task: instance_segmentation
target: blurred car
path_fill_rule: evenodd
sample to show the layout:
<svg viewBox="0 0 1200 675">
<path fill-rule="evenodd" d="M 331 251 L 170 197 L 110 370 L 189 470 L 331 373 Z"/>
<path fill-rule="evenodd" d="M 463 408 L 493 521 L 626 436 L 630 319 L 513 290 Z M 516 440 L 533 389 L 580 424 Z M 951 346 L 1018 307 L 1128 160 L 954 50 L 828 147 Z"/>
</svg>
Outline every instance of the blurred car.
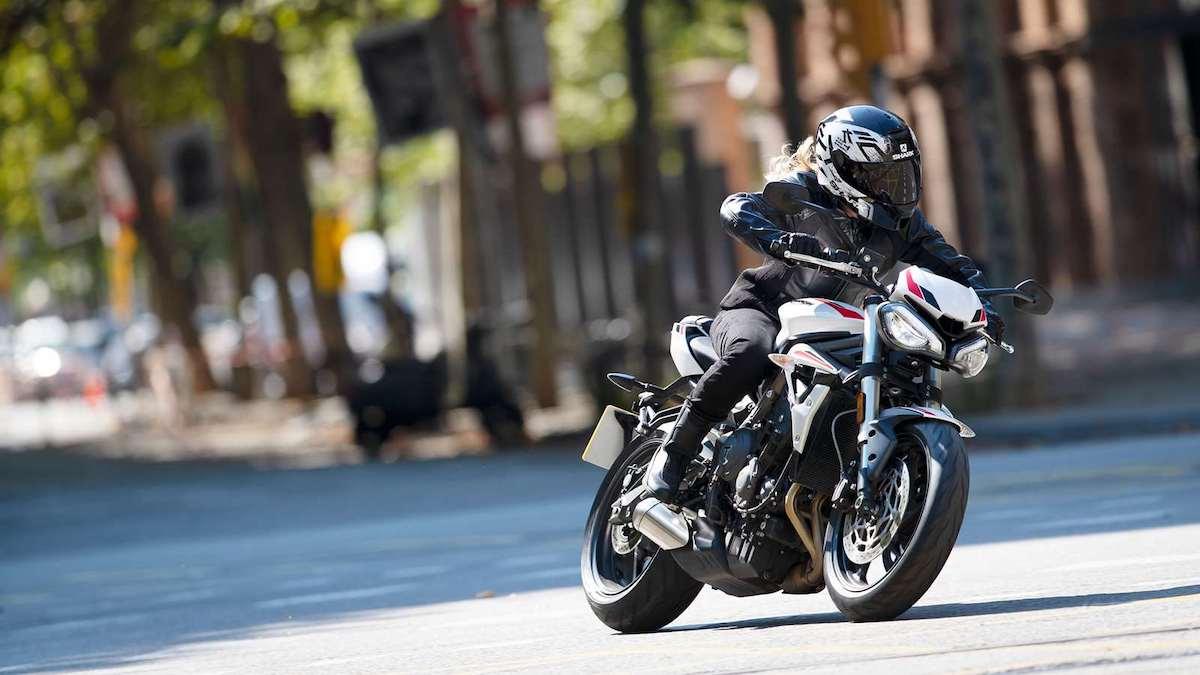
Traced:
<svg viewBox="0 0 1200 675">
<path fill-rule="evenodd" d="M 10 360 L 13 364 L 12 392 L 15 400 L 43 400 L 51 398 L 90 397 L 102 394 L 107 390 L 107 381 L 100 363 L 101 348 L 110 331 L 101 320 L 91 320 L 69 324 L 59 316 L 44 316 L 30 319 L 17 326 L 13 334 Z"/>
</svg>

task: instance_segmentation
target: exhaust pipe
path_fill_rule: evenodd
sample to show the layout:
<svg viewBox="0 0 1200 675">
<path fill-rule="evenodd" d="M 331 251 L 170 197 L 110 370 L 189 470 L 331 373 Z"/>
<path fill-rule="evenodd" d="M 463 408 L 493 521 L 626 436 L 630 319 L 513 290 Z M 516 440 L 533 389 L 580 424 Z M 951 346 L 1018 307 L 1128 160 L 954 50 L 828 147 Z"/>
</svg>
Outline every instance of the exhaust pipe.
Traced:
<svg viewBox="0 0 1200 675">
<path fill-rule="evenodd" d="M 659 500 L 648 496 L 635 506 L 632 517 L 632 526 L 664 550 L 671 550 L 681 548 L 689 544 L 691 535 L 689 523 L 682 514 L 672 510 Z"/>
</svg>

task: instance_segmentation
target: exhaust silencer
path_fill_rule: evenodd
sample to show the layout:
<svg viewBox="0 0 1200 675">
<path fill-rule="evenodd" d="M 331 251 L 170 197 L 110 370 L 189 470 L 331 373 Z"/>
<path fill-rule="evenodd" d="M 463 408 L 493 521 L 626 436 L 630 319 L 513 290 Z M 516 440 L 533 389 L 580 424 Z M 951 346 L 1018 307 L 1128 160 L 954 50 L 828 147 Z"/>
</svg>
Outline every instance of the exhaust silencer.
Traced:
<svg viewBox="0 0 1200 675">
<path fill-rule="evenodd" d="M 690 527 L 686 519 L 682 514 L 672 510 L 659 500 L 648 496 L 635 506 L 632 517 L 632 526 L 664 550 L 671 550 L 685 547 L 690 541 Z"/>
</svg>

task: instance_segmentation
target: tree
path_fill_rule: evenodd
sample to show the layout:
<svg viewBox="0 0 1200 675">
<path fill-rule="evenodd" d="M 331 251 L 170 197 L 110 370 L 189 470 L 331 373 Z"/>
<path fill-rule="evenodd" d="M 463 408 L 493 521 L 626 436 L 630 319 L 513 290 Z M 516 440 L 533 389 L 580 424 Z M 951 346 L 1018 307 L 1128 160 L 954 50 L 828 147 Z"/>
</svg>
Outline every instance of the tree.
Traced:
<svg viewBox="0 0 1200 675">
<path fill-rule="evenodd" d="M 796 24 L 803 18 L 803 9 L 800 0 L 760 0 L 771 22 L 774 35 L 774 47 L 776 70 L 780 94 L 779 109 L 789 142 L 798 143 L 809 134 L 798 88 L 798 72 L 796 56 L 797 37 Z"/>
<path fill-rule="evenodd" d="M 669 290 L 664 258 L 666 244 L 661 225 L 658 185 L 658 139 L 654 123 L 654 110 L 649 61 L 650 45 L 646 35 L 646 0 L 627 0 L 621 18 L 625 36 L 625 53 L 630 92 L 634 105 L 634 118 L 624 149 L 626 199 L 622 200 L 624 228 L 634 236 L 634 245 L 636 286 L 644 292 L 640 309 L 643 339 L 642 352 L 646 371 L 656 378 L 662 365 L 662 347 L 656 324 L 668 320 Z"/>
<path fill-rule="evenodd" d="M 541 407 L 554 406 L 557 400 L 557 352 L 555 336 L 555 309 L 543 210 L 541 186 L 536 169 L 528 157 L 521 123 L 522 103 L 519 88 L 506 0 L 494 0 L 493 28 L 497 62 L 500 66 L 501 86 L 508 143 L 508 151 L 514 194 L 516 216 L 522 235 L 529 300 L 533 311 L 534 345 L 532 363 L 532 389 Z"/>
<path fill-rule="evenodd" d="M 31 3 L 16 6 L 6 18 L 6 26 L 24 22 L 24 28 L 36 24 L 40 30 L 52 34 L 67 55 L 63 60 L 70 68 L 50 67 L 50 72 L 61 86 L 69 88 L 78 84 L 82 92 L 81 101 L 71 115 L 78 121 L 104 119 L 103 133 L 117 149 L 129 175 L 137 207 L 137 213 L 132 224 L 149 258 L 160 311 L 165 321 L 176 329 L 189 358 L 196 388 L 202 390 L 214 388 L 215 384 L 193 319 L 198 302 L 196 289 L 186 270 L 179 269 L 176 243 L 156 199 L 156 191 L 163 179 L 147 137 L 141 110 L 129 93 L 129 75 L 137 70 L 140 53 L 134 49 L 132 38 L 144 8 L 134 0 L 115 0 L 100 6 L 85 6 L 81 4 Z M 71 72 L 79 77 L 75 82 L 70 79 Z"/>
<path fill-rule="evenodd" d="M 1020 165 L 1014 153 L 1016 135 L 1010 113 L 1010 106 L 995 33 L 996 23 L 992 5 L 986 0 L 964 0 L 959 7 L 964 72 L 967 97 L 972 103 L 968 110 L 981 168 L 982 190 L 984 197 L 983 227 L 989 264 L 988 273 L 994 283 L 1003 285 L 1013 281 L 1030 260 L 1027 215 L 1021 189 L 1023 182 Z M 1020 317 L 1012 317 L 1009 333 L 1012 340 L 1021 346 L 1024 353 L 1016 366 L 1002 368 L 997 371 L 997 384 L 1000 403 L 1027 403 L 1037 396 L 1037 353 L 1031 323 Z"/>
</svg>

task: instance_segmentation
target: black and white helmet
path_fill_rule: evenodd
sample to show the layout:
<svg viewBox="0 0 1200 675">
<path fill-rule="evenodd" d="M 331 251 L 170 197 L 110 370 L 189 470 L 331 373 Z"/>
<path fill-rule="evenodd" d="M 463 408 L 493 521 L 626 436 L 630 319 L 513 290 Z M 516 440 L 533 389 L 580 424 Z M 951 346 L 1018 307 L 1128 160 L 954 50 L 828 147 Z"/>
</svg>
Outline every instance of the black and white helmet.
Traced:
<svg viewBox="0 0 1200 675">
<path fill-rule="evenodd" d="M 896 229 L 902 221 L 911 216 L 921 195 L 920 157 L 915 135 L 909 126 L 898 116 L 886 110 L 871 105 L 857 105 L 839 109 L 820 122 L 814 136 L 813 162 L 820 185 L 847 202 L 865 219 L 888 229 Z"/>
</svg>

